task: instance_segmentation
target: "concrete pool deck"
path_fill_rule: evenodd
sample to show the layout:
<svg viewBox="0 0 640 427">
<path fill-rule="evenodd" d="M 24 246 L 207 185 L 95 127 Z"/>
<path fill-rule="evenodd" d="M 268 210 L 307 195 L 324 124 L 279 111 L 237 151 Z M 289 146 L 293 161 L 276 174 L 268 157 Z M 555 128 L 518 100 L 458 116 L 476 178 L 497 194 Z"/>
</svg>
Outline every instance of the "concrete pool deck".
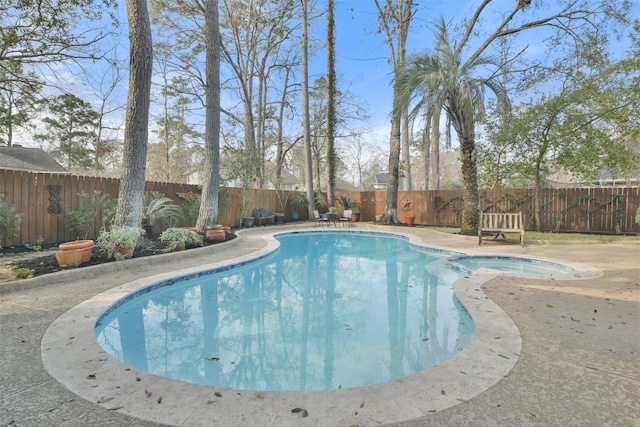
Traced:
<svg viewBox="0 0 640 427">
<path fill-rule="evenodd" d="M 375 392 L 353 401 L 349 414 L 314 404 L 315 396 L 276 404 L 267 393 L 225 391 L 222 396 L 205 397 L 202 387 L 173 382 L 169 391 L 186 397 L 187 402 L 202 400 L 208 405 L 174 423 L 170 416 L 189 411 L 188 405 L 172 402 L 170 394 L 155 387 L 164 380 L 146 382 L 145 374 L 128 373 L 133 383 L 111 383 L 109 394 L 90 386 L 88 393 L 74 394 L 49 373 L 42 358 L 50 349 L 41 345 L 51 325 L 69 310 L 113 288 L 157 274 L 169 274 L 211 263 L 263 250 L 268 243 L 261 235 L 278 231 L 298 230 L 298 226 L 266 227 L 242 231 L 241 237 L 225 244 L 164 256 L 151 257 L 87 268 L 16 282 L 0 284 L 0 426 L 84 425 L 149 426 L 163 424 L 127 415 L 121 412 L 135 413 L 135 401 L 146 402 L 157 420 L 174 425 L 375 425 L 390 424 L 408 426 L 437 425 L 637 425 L 640 421 L 640 240 L 608 244 L 528 241 L 525 248 L 513 244 L 493 243 L 478 247 L 477 238 L 444 234 L 421 229 L 359 225 L 355 228 L 411 234 L 426 245 L 442 247 L 469 253 L 520 255 L 588 265 L 603 272 L 603 277 L 580 280 L 543 280 L 498 276 L 484 283 L 483 290 L 515 323 L 522 341 L 519 356 L 504 355 L 499 343 L 495 343 L 496 361 L 506 363 L 505 373 L 483 390 L 473 390 L 475 384 L 437 386 L 432 397 L 420 390 L 394 402 L 394 409 L 375 407 Z M 63 336 L 70 355 L 78 356 L 76 336 Z M 296 407 L 308 409 L 308 418 L 289 410 Z M 449 400 L 440 406 L 425 406 L 424 401 Z M 395 408 L 400 422 L 389 421 Z M 459 398 L 463 389 L 469 389 L 469 397 Z M 78 364 L 89 363 L 92 357 L 80 358 Z M 491 339 L 503 338 L 502 330 Z M 400 381 L 398 390 L 408 391 Z M 151 398 L 146 398 L 145 390 L 153 393 Z M 86 375 L 76 380 L 87 383 Z M 474 275 L 469 280 L 485 280 Z M 461 372 L 450 372 L 452 379 Z M 104 360 L 105 366 L 114 361 Z"/>
</svg>

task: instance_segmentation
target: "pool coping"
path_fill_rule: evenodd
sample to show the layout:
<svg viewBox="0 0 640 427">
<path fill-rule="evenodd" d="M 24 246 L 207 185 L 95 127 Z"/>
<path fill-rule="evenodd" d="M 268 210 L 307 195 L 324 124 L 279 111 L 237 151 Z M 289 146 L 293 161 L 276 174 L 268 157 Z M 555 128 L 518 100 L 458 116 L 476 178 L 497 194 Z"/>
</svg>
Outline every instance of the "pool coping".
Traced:
<svg viewBox="0 0 640 427">
<path fill-rule="evenodd" d="M 473 340 L 455 356 L 436 366 L 414 375 L 382 384 L 343 390 L 299 392 L 262 392 L 242 391 L 191 384 L 168 379 L 132 368 L 110 356 L 100 347 L 94 336 L 94 323 L 106 308 L 129 293 L 157 282 L 200 271 L 246 261 L 269 254 L 279 246 L 272 236 L 288 232 L 281 230 L 265 234 L 267 245 L 259 250 L 232 260 L 152 276 L 110 289 L 87 300 L 66 312 L 50 325 L 43 338 L 41 346 L 43 363 L 50 374 L 73 392 L 108 409 L 147 420 L 174 425 L 297 425 L 304 412 L 292 413 L 292 408 L 306 409 L 305 422 L 315 425 L 362 425 L 400 422 L 424 416 L 450 407 L 470 399 L 499 382 L 516 365 L 522 346 L 522 339 L 516 326 L 509 316 L 483 293 L 481 285 L 499 275 L 492 271 L 479 271 L 454 282 L 454 291 L 474 319 L 476 330 Z M 407 237 L 412 244 L 458 253 L 473 254 L 473 251 L 450 250 L 425 243 L 413 234 L 381 232 Z M 597 276 L 599 272 L 584 265 L 549 259 L 578 270 L 579 279 Z"/>
</svg>

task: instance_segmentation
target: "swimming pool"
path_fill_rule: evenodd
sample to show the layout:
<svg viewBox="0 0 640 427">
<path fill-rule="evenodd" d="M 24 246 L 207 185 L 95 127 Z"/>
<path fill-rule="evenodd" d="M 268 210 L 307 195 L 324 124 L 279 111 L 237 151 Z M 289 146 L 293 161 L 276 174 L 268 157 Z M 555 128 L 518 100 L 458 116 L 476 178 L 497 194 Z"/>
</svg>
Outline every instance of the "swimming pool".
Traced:
<svg viewBox="0 0 640 427">
<path fill-rule="evenodd" d="M 522 348 L 522 338 L 516 325 L 503 309 L 483 292 L 483 285 L 496 277 L 495 271 L 482 269 L 472 274 L 465 274 L 453 283 L 454 293 L 472 316 L 475 326 L 474 337 L 461 351 L 443 362 L 410 376 L 370 386 L 335 390 L 260 392 L 201 385 L 162 377 L 134 368 L 107 354 L 94 337 L 96 322 L 110 307 L 151 286 L 185 276 L 196 276 L 205 271 L 226 269 L 271 255 L 279 246 L 274 236 L 284 231 L 318 231 L 305 224 L 280 227 L 264 227 L 241 230 L 236 238 L 224 244 L 159 256 L 167 260 L 163 269 L 155 269 L 155 259 L 142 258 L 96 266 L 87 285 L 91 289 L 99 284 L 95 276 L 108 275 L 114 287 L 96 294 L 61 315 L 50 325 L 41 341 L 42 362 L 49 374 L 75 394 L 108 410 L 167 425 L 216 425 L 235 426 L 258 425 L 297 426 L 303 423 L 320 427 L 342 425 L 383 425 L 417 419 L 472 399 L 502 380 L 518 362 Z M 473 240 L 410 228 L 368 226 L 360 223 L 353 230 L 397 235 L 420 249 L 426 245 L 447 256 L 470 254 L 487 255 L 487 246 L 477 251 Z M 553 282 L 554 287 L 568 280 L 582 280 L 601 276 L 602 272 L 584 264 L 536 257 L 541 260 L 560 262 L 575 269 L 576 273 L 562 278 L 562 282 Z M 515 254 L 528 251 L 508 244 L 501 253 Z M 293 408 L 308 409 L 308 418 L 302 418 L 301 412 L 291 413 Z M 518 286 L 520 279 L 505 278 L 504 284 Z M 540 285 L 552 283 L 543 279 Z"/>
<path fill-rule="evenodd" d="M 136 368 L 169 378 L 200 384 L 244 390 L 290 391 L 343 389 L 377 384 L 412 375 L 436 365 L 456 354 L 468 344 L 474 333 L 474 323 L 453 292 L 452 283 L 462 275 L 446 267 L 446 260 L 451 253 L 410 244 L 408 239 L 386 233 L 307 231 L 275 235 L 280 244 L 276 251 L 257 260 L 157 283 L 130 295 L 110 307 L 97 321 L 95 331 L 98 342 L 111 355 Z"/>
</svg>

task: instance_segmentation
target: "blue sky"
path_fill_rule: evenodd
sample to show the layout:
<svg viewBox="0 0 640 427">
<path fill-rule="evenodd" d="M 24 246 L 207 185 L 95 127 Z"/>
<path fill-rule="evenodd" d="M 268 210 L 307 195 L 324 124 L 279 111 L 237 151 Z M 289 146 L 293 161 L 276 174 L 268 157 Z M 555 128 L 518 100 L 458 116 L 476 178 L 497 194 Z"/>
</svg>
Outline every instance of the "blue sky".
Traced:
<svg viewBox="0 0 640 427">
<path fill-rule="evenodd" d="M 389 113 L 392 101 L 392 79 L 389 47 L 385 44 L 383 34 L 378 34 L 378 13 L 373 0 L 360 0 L 356 1 L 336 0 L 336 21 L 337 71 L 341 90 L 347 87 L 368 105 L 370 117 L 368 126 L 377 130 L 375 134 L 377 139 L 388 141 L 389 123 Z M 408 42 L 408 52 L 423 51 L 433 46 L 432 24 L 442 17 L 448 22 L 456 25 L 472 15 L 481 2 L 477 0 L 416 0 L 416 12 L 410 26 Z M 546 47 L 542 44 L 543 34 L 542 30 L 532 30 L 521 33 L 517 39 L 518 46 L 528 46 L 526 55 L 548 55 Z M 498 14 L 512 10 L 516 0 L 495 0 L 483 12 L 481 17 L 487 25 L 483 28 L 495 31 L 492 20 L 498 21 Z M 542 8 L 529 7 L 525 12 L 527 20 L 540 16 L 548 16 L 554 5 L 550 3 Z M 311 68 L 312 72 L 324 73 L 326 69 L 326 54 L 323 50 L 312 60 L 315 66 Z M 317 38 L 326 39 L 326 21 L 323 19 L 316 23 L 312 32 Z M 640 16 L 640 1 L 634 3 L 634 12 L 631 16 Z M 326 4 L 326 0 L 318 0 L 322 8 Z"/>
<path fill-rule="evenodd" d="M 367 105 L 370 117 L 368 127 L 375 129 L 375 139 L 388 139 L 390 112 L 392 101 L 392 67 L 390 61 L 390 51 L 383 34 L 379 34 L 378 12 L 373 0 L 347 1 L 337 0 L 335 9 L 336 23 L 336 68 L 341 89 L 347 88 Z M 416 15 L 410 26 L 409 51 L 422 50 L 432 45 L 432 33 L 428 25 L 433 19 L 457 9 L 468 1 L 436 1 L 430 1 L 428 6 L 418 6 Z M 319 73 L 324 73 L 326 69 L 326 54 L 323 50 L 313 60 L 316 66 L 311 69 Z M 319 38 L 326 38 L 326 23 L 323 18 L 314 29 L 313 34 Z"/>
</svg>

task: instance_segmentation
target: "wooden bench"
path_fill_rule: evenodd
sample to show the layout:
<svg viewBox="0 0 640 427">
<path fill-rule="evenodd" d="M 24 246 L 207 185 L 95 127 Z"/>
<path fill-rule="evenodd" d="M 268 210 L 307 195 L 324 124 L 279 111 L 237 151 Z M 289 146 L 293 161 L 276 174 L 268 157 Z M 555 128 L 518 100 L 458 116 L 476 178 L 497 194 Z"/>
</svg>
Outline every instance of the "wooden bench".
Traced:
<svg viewBox="0 0 640 427">
<path fill-rule="evenodd" d="M 521 212 L 515 213 L 486 213 L 480 212 L 478 231 L 479 245 L 482 245 L 483 233 L 487 233 L 494 235 L 493 240 L 497 240 L 500 235 L 507 241 L 505 234 L 519 234 L 520 244 L 524 247 L 524 226 Z"/>
</svg>

